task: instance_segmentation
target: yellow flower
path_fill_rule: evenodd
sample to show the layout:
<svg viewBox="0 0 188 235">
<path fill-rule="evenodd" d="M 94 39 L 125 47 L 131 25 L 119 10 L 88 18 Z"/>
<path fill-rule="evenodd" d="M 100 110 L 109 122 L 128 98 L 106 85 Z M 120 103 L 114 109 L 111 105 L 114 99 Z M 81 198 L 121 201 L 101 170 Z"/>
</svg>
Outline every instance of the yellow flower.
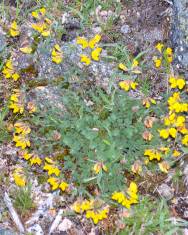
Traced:
<svg viewBox="0 0 188 235">
<path fill-rule="evenodd" d="M 101 53 L 102 49 L 103 48 L 99 48 L 99 47 L 95 49 L 91 52 L 91 58 L 96 61 L 99 61 L 99 57 Z"/>
<path fill-rule="evenodd" d="M 146 149 L 144 152 L 144 156 L 148 156 L 150 161 L 154 160 L 152 159 L 158 159 L 156 160 L 160 161 L 161 157 L 160 153 L 156 150 L 150 149 Z"/>
<path fill-rule="evenodd" d="M 56 63 L 56 64 L 60 64 L 62 62 L 63 58 L 62 59 L 63 54 L 59 45 L 57 44 L 56 44 L 53 49 L 52 52 L 51 56 L 52 54 L 52 61 Z"/>
<path fill-rule="evenodd" d="M 169 131 L 169 133 L 172 138 L 176 138 L 177 132 L 178 131 L 174 128 L 170 128 Z"/>
<path fill-rule="evenodd" d="M 135 90 L 138 85 L 139 84 L 135 82 L 131 82 L 130 85 L 133 90 Z"/>
<path fill-rule="evenodd" d="M 17 186 L 22 187 L 24 187 L 26 184 L 26 179 L 24 175 L 24 173 L 22 169 L 23 168 L 18 168 L 14 171 L 13 176 L 14 180 Z"/>
<path fill-rule="evenodd" d="M 27 109 L 29 112 L 30 113 L 35 113 L 37 110 L 37 108 L 34 102 L 31 101 L 27 103 Z"/>
<path fill-rule="evenodd" d="M 178 116 L 175 122 L 175 126 L 177 127 L 181 127 L 185 126 L 185 122 L 186 120 L 184 116 Z"/>
<path fill-rule="evenodd" d="M 4 67 L 3 68 L 2 72 L 4 75 L 6 79 L 11 78 L 15 81 L 17 81 L 20 77 L 18 73 L 16 71 L 14 67 L 11 59 L 10 59 L 8 60 L 7 60 Z"/>
<path fill-rule="evenodd" d="M 184 79 L 181 78 L 177 79 L 174 77 L 170 77 L 169 80 L 170 85 L 171 83 L 171 88 L 177 88 L 181 90 L 184 88 L 185 84 L 186 84 Z"/>
<path fill-rule="evenodd" d="M 158 44 L 154 47 L 161 53 L 162 51 L 163 46 L 164 48 L 164 44 L 160 43 L 156 43 Z"/>
<path fill-rule="evenodd" d="M 25 150 L 21 150 L 18 152 L 19 156 L 20 157 L 26 159 L 24 160 L 29 160 L 32 156 L 33 155 L 27 152 L 29 151 Z"/>
<path fill-rule="evenodd" d="M 123 81 L 119 82 L 119 84 L 120 88 L 126 91 L 129 91 L 130 88 L 129 81 Z"/>
<path fill-rule="evenodd" d="M 22 134 L 18 135 L 14 135 L 13 140 L 16 144 L 16 147 L 21 147 L 23 149 L 27 148 L 25 147 L 30 147 L 30 142 L 27 136 Z"/>
<path fill-rule="evenodd" d="M 164 161 L 160 163 L 158 163 L 158 164 L 161 171 L 165 173 L 168 173 L 168 171 L 170 168 L 169 164 L 165 161 Z"/>
<path fill-rule="evenodd" d="M 131 89 L 135 90 L 138 84 L 138 83 L 130 81 L 131 80 L 126 80 L 119 82 L 119 84 L 120 88 L 126 91 L 129 91 Z"/>
<path fill-rule="evenodd" d="M 181 154 L 179 151 L 175 150 L 174 149 L 172 156 L 175 157 L 179 157 Z"/>
<path fill-rule="evenodd" d="M 63 192 L 67 189 L 68 185 L 66 182 L 62 181 L 59 186 L 59 187 Z"/>
<path fill-rule="evenodd" d="M 59 185 L 59 182 L 57 178 L 51 177 L 46 181 L 52 186 L 52 190 L 54 190 L 58 189 Z"/>
<path fill-rule="evenodd" d="M 41 165 L 42 161 L 39 156 L 35 155 L 33 155 L 31 159 L 30 157 L 30 164 L 33 165 L 34 164 Z"/>
<path fill-rule="evenodd" d="M 133 164 L 131 168 L 132 172 L 136 174 L 140 174 L 142 171 L 142 166 L 140 162 L 139 161 L 135 161 L 135 163 Z"/>
<path fill-rule="evenodd" d="M 9 108 L 12 109 L 13 109 L 13 113 L 18 113 L 18 112 L 22 114 L 24 110 L 24 94 L 18 89 L 14 89 L 13 91 L 15 92 L 11 95 L 10 100 L 11 100 L 10 103 Z"/>
<path fill-rule="evenodd" d="M 35 30 L 39 32 L 42 36 L 46 37 L 50 35 L 50 24 L 48 24 L 52 21 L 46 21 L 46 23 L 44 22 L 39 22 L 31 24 L 31 27 Z"/>
<path fill-rule="evenodd" d="M 80 61 L 86 64 L 87 66 L 90 65 L 91 61 L 89 57 L 85 55 L 82 54 L 80 55 L 81 59 Z"/>
<path fill-rule="evenodd" d="M 188 135 L 185 135 L 182 139 L 182 144 L 186 146 L 188 146 Z"/>
<path fill-rule="evenodd" d="M 162 59 L 160 58 L 154 58 L 155 67 L 157 68 L 161 67 Z"/>
<path fill-rule="evenodd" d="M 160 132 L 160 137 L 165 138 L 163 139 L 167 139 L 169 136 L 169 131 L 165 129 L 164 129 L 160 130 L 159 134 Z"/>
<path fill-rule="evenodd" d="M 77 37 L 76 43 L 82 46 L 83 49 L 87 48 L 89 45 L 87 39 L 86 39 L 83 37 Z"/>
<path fill-rule="evenodd" d="M 132 63 L 132 68 L 133 68 L 137 67 L 139 63 L 138 62 L 135 58 Z"/>
<path fill-rule="evenodd" d="M 24 135 L 29 134 L 31 131 L 30 127 L 28 126 L 29 125 L 20 121 L 16 122 L 14 125 L 15 129 L 15 133 L 21 134 L 20 133 Z"/>
<path fill-rule="evenodd" d="M 147 97 L 145 98 L 144 98 L 142 102 L 143 106 L 146 106 L 144 107 L 148 108 L 152 105 L 150 104 L 156 104 L 156 102 L 153 98 Z"/>
<path fill-rule="evenodd" d="M 177 86 L 180 90 L 184 88 L 185 84 L 186 84 L 184 79 L 180 78 L 181 79 L 177 79 Z"/>
<path fill-rule="evenodd" d="M 33 13 L 31 13 L 34 18 L 39 19 L 44 16 L 45 16 L 46 12 L 46 9 L 45 8 L 41 8 L 37 10 L 32 12 Z"/>
<path fill-rule="evenodd" d="M 170 78 L 169 76 L 169 83 L 171 84 L 171 88 L 176 88 L 177 86 L 177 81 L 175 77 L 171 76 Z"/>
<path fill-rule="evenodd" d="M 49 177 L 50 175 L 55 174 L 57 176 L 61 175 L 60 174 L 60 171 L 56 166 L 49 164 L 46 163 L 43 168 L 43 170 L 49 171 L 48 172 Z"/>
<path fill-rule="evenodd" d="M 129 192 L 136 193 L 138 192 L 138 188 L 135 182 L 131 182 L 129 187 L 128 190 Z"/>
<path fill-rule="evenodd" d="M 107 167 L 101 162 L 97 163 L 96 163 L 93 168 L 94 172 L 97 174 L 102 170 L 104 170 L 106 173 L 108 171 Z"/>
<path fill-rule="evenodd" d="M 19 28 L 16 22 L 17 21 L 13 21 L 10 26 L 10 28 L 9 32 L 12 37 L 15 37 L 19 35 L 20 33 Z"/>
<path fill-rule="evenodd" d="M 118 68 L 126 72 L 128 71 L 128 68 L 126 67 L 127 66 L 122 63 L 121 62 L 118 66 Z"/>
<path fill-rule="evenodd" d="M 96 46 L 97 42 L 98 44 L 101 39 L 101 36 L 98 34 L 96 34 L 89 42 L 89 44 L 88 44 L 91 49 L 92 49 Z"/>
<path fill-rule="evenodd" d="M 121 192 L 114 192 L 111 197 L 111 198 L 119 203 L 122 203 L 125 199 L 125 195 Z"/>
<path fill-rule="evenodd" d="M 170 48 L 168 47 L 165 51 L 164 53 L 166 57 L 168 63 L 172 63 L 173 59 L 173 53 L 172 48 Z"/>
<path fill-rule="evenodd" d="M 169 128 L 171 129 L 165 129 L 159 130 L 160 136 L 161 137 L 164 139 L 167 139 L 170 135 L 172 138 L 176 138 L 177 132 L 178 131 L 174 128 Z"/>
<path fill-rule="evenodd" d="M 172 55 L 173 53 L 172 48 L 168 47 L 167 47 L 166 51 L 165 51 L 167 55 Z"/>
<path fill-rule="evenodd" d="M 160 147 L 159 150 L 163 152 L 165 153 L 163 154 L 168 154 L 170 150 L 170 148 L 168 147 Z"/>
<path fill-rule="evenodd" d="M 77 213 L 81 213 L 82 212 L 81 207 L 81 206 L 80 202 L 77 201 L 73 204 L 72 209 Z"/>
<path fill-rule="evenodd" d="M 27 152 L 26 151 L 23 155 L 23 156 L 25 160 L 29 160 L 32 156 L 33 155 Z"/>
<path fill-rule="evenodd" d="M 28 54 L 32 53 L 32 48 L 28 46 L 20 48 L 20 51 L 26 54 Z"/>
</svg>

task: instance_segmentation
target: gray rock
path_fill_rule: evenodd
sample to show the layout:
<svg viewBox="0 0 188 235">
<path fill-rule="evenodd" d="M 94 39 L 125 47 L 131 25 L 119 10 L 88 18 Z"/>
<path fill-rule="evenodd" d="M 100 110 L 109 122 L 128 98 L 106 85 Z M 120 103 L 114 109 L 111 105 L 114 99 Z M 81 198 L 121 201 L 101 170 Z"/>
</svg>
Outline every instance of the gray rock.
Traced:
<svg viewBox="0 0 188 235">
<path fill-rule="evenodd" d="M 45 112 L 46 111 L 53 108 L 57 109 L 61 112 L 63 113 L 64 109 L 65 110 L 62 99 L 62 91 L 59 87 L 51 86 L 40 86 L 31 90 L 27 95 L 27 99 L 35 102 L 37 107 L 43 111 Z"/>
<path fill-rule="evenodd" d="M 2 52 L 6 46 L 6 41 L 5 34 L 1 27 L 0 28 L 0 52 Z"/>
<path fill-rule="evenodd" d="M 129 25 L 125 24 L 121 27 L 121 30 L 120 28 L 121 33 L 127 35 L 125 34 L 129 33 L 130 29 Z"/>
<path fill-rule="evenodd" d="M 174 190 L 166 184 L 164 183 L 160 185 L 158 189 L 158 191 L 160 195 L 161 196 L 165 198 L 167 200 L 171 200 L 173 198 L 174 194 Z"/>
<path fill-rule="evenodd" d="M 173 17 L 172 38 L 173 45 L 175 49 L 175 52 L 176 58 L 179 63 L 183 68 L 188 69 L 188 8 L 187 4 L 188 4 L 187 0 L 173 0 L 174 4 L 173 8 L 174 12 Z"/>
<path fill-rule="evenodd" d="M 11 230 L 5 229 L 1 229 L 0 227 L 0 235 L 18 235 L 18 234 Z"/>
</svg>

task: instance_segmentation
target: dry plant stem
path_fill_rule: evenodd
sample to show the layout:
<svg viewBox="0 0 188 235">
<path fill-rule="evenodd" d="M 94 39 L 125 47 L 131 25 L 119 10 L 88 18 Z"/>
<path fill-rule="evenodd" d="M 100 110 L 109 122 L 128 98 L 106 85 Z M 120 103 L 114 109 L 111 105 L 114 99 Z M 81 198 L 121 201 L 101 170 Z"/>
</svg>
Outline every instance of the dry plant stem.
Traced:
<svg viewBox="0 0 188 235">
<path fill-rule="evenodd" d="M 63 209 L 60 209 L 55 219 L 50 227 L 49 231 L 49 235 L 53 233 L 61 221 L 63 216 Z"/>
<path fill-rule="evenodd" d="M 23 234 L 24 234 L 25 230 L 23 225 L 15 209 L 14 208 L 10 198 L 8 194 L 5 191 L 4 197 L 4 201 L 6 205 L 6 206 L 8 209 L 11 217 L 13 221 L 17 227 L 20 233 Z"/>
</svg>

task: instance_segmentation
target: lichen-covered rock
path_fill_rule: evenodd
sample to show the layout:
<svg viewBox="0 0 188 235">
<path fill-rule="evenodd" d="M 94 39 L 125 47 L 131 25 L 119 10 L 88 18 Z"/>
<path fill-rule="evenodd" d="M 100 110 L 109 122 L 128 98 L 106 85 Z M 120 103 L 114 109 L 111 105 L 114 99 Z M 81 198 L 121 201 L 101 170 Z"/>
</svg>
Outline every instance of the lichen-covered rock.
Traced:
<svg viewBox="0 0 188 235">
<path fill-rule="evenodd" d="M 174 5 L 173 8 L 174 10 L 172 34 L 172 41 L 174 45 L 175 50 L 176 58 L 181 66 L 182 67 L 186 69 L 188 69 L 188 4 L 187 0 L 175 0 L 173 1 Z"/>
<path fill-rule="evenodd" d="M 40 86 L 31 90 L 27 95 L 28 102 L 29 101 L 33 101 L 39 109 L 40 109 L 44 112 L 50 109 L 57 109 L 61 112 L 65 111 L 65 110 L 62 99 L 62 93 L 60 88 L 53 86 Z"/>
<path fill-rule="evenodd" d="M 2 52 L 6 46 L 7 42 L 6 44 L 6 40 L 5 33 L 1 27 L 0 28 L 0 52 Z"/>
</svg>

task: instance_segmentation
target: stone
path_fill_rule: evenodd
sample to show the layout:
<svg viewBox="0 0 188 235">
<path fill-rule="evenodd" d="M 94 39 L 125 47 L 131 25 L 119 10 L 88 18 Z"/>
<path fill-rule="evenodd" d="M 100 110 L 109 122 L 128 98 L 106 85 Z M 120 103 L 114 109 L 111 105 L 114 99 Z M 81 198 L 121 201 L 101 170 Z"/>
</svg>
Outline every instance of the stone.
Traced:
<svg viewBox="0 0 188 235">
<path fill-rule="evenodd" d="M 129 25 L 125 24 L 121 27 L 121 29 L 120 30 L 122 34 L 127 35 L 125 34 L 129 33 L 130 29 Z"/>
<path fill-rule="evenodd" d="M 167 200 L 171 200 L 173 198 L 174 194 L 174 190 L 166 184 L 164 183 L 162 184 L 158 187 L 158 191 L 160 195 L 161 196 Z"/>
<path fill-rule="evenodd" d="M 59 224 L 58 229 L 60 231 L 66 231 L 70 229 L 72 229 L 70 228 L 74 225 L 73 224 L 69 219 L 65 218 L 66 219 L 62 219 L 64 220 Z"/>
<path fill-rule="evenodd" d="M 188 69 L 188 11 L 187 0 L 174 0 L 173 3 L 173 21 L 171 38 L 173 45 L 174 49 L 175 47 L 175 52 L 176 60 L 180 65 L 183 68 Z"/>
<path fill-rule="evenodd" d="M 35 224 L 33 225 L 27 229 L 27 233 L 28 232 L 32 234 L 39 235 L 44 235 L 44 233 L 40 225 L 39 224 Z"/>
<path fill-rule="evenodd" d="M 44 112 L 53 108 L 57 109 L 61 112 L 65 111 L 65 108 L 63 104 L 62 97 L 62 91 L 59 87 L 51 86 L 40 86 L 35 88 L 30 90 L 30 91 L 27 95 L 27 100 L 35 103 L 37 107 L 38 108 Z"/>
<path fill-rule="evenodd" d="M 0 227 L 0 235 L 18 235 L 18 234 L 11 230 L 7 229 L 1 229 Z"/>
<path fill-rule="evenodd" d="M 0 52 L 2 52 L 6 46 L 7 43 L 6 42 L 5 33 L 1 27 L 0 28 Z"/>
</svg>

